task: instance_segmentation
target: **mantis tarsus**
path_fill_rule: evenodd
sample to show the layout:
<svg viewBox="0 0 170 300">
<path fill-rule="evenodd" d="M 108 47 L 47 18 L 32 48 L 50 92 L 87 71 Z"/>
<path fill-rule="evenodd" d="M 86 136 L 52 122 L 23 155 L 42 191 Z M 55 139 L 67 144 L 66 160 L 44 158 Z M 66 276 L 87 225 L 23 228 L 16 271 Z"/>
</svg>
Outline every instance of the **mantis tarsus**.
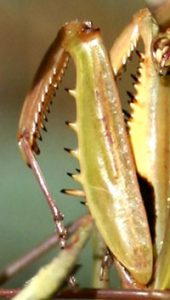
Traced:
<svg viewBox="0 0 170 300">
<path fill-rule="evenodd" d="M 81 22 L 75 21 L 65 24 L 60 30 L 55 41 L 53 42 L 39 68 L 31 89 L 26 98 L 22 112 L 19 126 L 18 139 L 20 148 L 25 161 L 32 168 L 45 195 L 51 210 L 60 241 L 61 247 L 65 247 L 66 235 L 62 214 L 58 208 L 49 192 L 41 171 L 34 156 L 40 152 L 36 140 L 41 137 L 40 132 L 41 128 L 45 129 L 44 122 L 50 101 L 63 76 L 69 57 L 73 58 L 76 68 L 77 78 L 75 90 L 68 91 L 76 99 L 77 113 L 77 121 L 68 125 L 76 132 L 78 140 L 78 149 L 68 151 L 79 159 L 81 173 L 71 176 L 82 184 L 83 192 L 78 190 L 72 191 L 68 190 L 64 192 L 77 196 L 84 196 L 91 214 L 94 219 L 98 229 L 117 265 L 124 285 L 133 287 L 165 289 L 170 287 L 170 275 L 168 268 L 164 268 L 161 261 L 169 261 L 169 173 L 169 107 L 170 95 L 169 91 L 170 41 L 170 33 L 167 27 L 167 20 L 159 26 L 147 8 L 143 9 L 134 15 L 131 22 L 113 44 L 109 56 L 104 46 L 99 28 L 94 27 L 91 22 Z M 139 38 L 143 43 L 144 51 L 140 55 L 140 63 L 137 81 L 135 85 L 136 92 L 131 103 L 131 116 L 128 122 L 128 131 L 125 124 L 115 79 L 131 54 L 135 50 Z M 148 184 L 151 188 L 155 204 L 155 236 L 151 236 L 151 228 L 149 228 L 147 216 L 137 177 L 136 172 L 144 182 Z"/>
</svg>

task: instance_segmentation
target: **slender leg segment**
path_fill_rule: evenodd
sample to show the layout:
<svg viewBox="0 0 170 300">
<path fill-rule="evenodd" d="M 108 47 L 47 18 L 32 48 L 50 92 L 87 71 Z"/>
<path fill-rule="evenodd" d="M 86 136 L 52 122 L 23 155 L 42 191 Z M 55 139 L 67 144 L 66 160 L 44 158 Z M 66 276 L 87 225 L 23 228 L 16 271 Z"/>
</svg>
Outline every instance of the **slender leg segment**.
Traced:
<svg viewBox="0 0 170 300">
<path fill-rule="evenodd" d="M 65 52 L 61 45 L 61 41 L 63 40 L 63 31 L 61 30 L 58 35 L 56 39 L 46 54 L 34 79 L 32 87 L 27 96 L 23 107 L 19 125 L 18 139 L 18 143 L 23 157 L 27 164 L 27 165 L 31 167 L 38 182 L 47 200 L 47 202 L 51 210 L 60 244 L 62 248 L 65 246 L 66 234 L 66 230 L 63 224 L 63 216 L 56 204 L 54 200 L 49 191 L 41 170 L 36 159 L 34 154 L 39 154 L 40 152 L 39 148 L 37 144 L 37 139 L 41 139 L 40 129 L 45 129 L 44 123 L 47 119 L 46 114 L 49 109 L 49 105 L 55 92 L 61 80 L 68 62 L 68 56 Z"/>
<path fill-rule="evenodd" d="M 40 168 L 34 156 L 31 148 L 27 140 L 23 138 L 22 138 L 19 145 L 26 156 L 30 166 L 31 167 L 38 182 L 47 200 L 47 202 L 51 211 L 55 225 L 61 248 L 65 248 L 65 243 L 67 232 L 63 224 L 63 216 L 58 207 L 56 206 L 55 201 L 52 197 L 48 190 L 47 185 L 44 178 Z"/>
</svg>

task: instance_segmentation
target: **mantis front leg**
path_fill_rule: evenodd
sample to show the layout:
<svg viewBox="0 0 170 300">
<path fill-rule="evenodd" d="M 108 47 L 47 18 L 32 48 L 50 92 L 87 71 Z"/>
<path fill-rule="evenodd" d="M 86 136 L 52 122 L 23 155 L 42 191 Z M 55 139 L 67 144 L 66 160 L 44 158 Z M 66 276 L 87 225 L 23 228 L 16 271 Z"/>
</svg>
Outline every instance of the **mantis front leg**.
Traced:
<svg viewBox="0 0 170 300">
<path fill-rule="evenodd" d="M 152 207 L 152 200 L 155 206 L 155 211 L 156 221 L 155 232 L 152 237 L 156 247 L 156 254 L 159 254 L 164 240 L 168 217 L 170 190 L 169 153 L 170 137 L 169 139 L 170 123 L 169 111 L 170 101 L 170 82 L 169 77 L 166 73 L 169 65 L 168 60 L 170 47 L 169 46 L 169 38 L 168 31 L 163 33 L 159 33 L 159 26 L 153 18 L 148 9 L 143 9 L 134 16 L 131 22 L 115 42 L 110 53 L 113 70 L 118 73 L 123 63 L 125 63 L 132 50 L 134 50 L 139 39 L 142 39 L 144 46 L 144 53 L 141 54 L 141 61 L 139 67 L 137 81 L 134 86 L 135 88 L 135 94 L 130 105 L 131 109 L 131 117 L 128 123 L 130 137 L 134 153 L 138 173 L 144 179 L 153 187 L 153 191 L 151 197 L 147 199 Z M 151 227 L 154 228 L 154 223 Z M 120 45 L 123 45 L 121 49 Z"/>
<path fill-rule="evenodd" d="M 38 182 L 46 198 L 48 204 L 51 210 L 57 233 L 62 248 L 65 247 L 66 234 L 66 230 L 63 224 L 63 216 L 56 204 L 52 196 L 49 191 L 41 170 L 37 161 L 34 155 L 40 153 L 37 143 L 37 139 L 41 139 L 41 135 L 40 130 L 45 128 L 44 123 L 46 119 L 46 114 L 49 108 L 49 105 L 55 92 L 61 80 L 68 61 L 68 56 L 65 52 L 61 45 L 62 36 L 59 34 L 54 42 L 48 51 L 35 77 L 32 87 L 27 96 L 23 107 L 19 125 L 18 139 L 18 143 L 23 157 L 27 165 L 31 167 Z"/>
</svg>

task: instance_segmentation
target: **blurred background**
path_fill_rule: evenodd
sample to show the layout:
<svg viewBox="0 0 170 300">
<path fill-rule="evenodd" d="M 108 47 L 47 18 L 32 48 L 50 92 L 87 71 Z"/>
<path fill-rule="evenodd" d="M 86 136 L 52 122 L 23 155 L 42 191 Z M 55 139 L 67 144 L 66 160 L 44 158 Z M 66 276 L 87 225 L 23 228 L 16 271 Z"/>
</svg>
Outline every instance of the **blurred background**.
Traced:
<svg viewBox="0 0 170 300">
<path fill-rule="evenodd" d="M 131 16 L 140 8 L 144 7 L 144 0 L 85 0 L 52 0 L 48 1 L 40 0 L 0 0 L 0 38 L 1 42 L 0 51 L 0 153 L 0 239 L 1 243 L 0 252 L 0 270 L 54 232 L 54 228 L 51 216 L 42 194 L 30 170 L 22 160 L 18 148 L 16 138 L 19 117 L 25 96 L 29 88 L 35 72 L 43 56 L 50 44 L 54 39 L 60 26 L 67 21 L 75 19 L 84 20 L 92 20 L 94 24 L 102 29 L 102 34 L 108 51 L 114 40 L 129 21 Z M 48 133 L 43 134 L 43 142 L 39 142 L 41 153 L 38 159 L 47 180 L 49 188 L 65 216 L 66 224 L 86 212 L 79 199 L 66 196 L 60 193 L 60 189 L 77 187 L 75 183 L 67 176 L 65 172 L 73 172 L 78 165 L 77 161 L 64 152 L 63 147 L 74 148 L 76 145 L 76 136 L 65 124 L 66 120 L 73 121 L 75 117 L 75 111 L 74 102 L 70 96 L 65 93 L 64 88 L 73 88 L 75 84 L 75 71 L 70 67 L 56 96 L 47 126 Z M 10 282 L 5 286 L 16 287 L 20 286 L 34 274 L 38 268 L 56 254 L 55 249 Z M 90 250 L 84 252 L 80 263 L 86 261 L 78 276 L 81 286 L 88 286 L 90 275 Z"/>
</svg>

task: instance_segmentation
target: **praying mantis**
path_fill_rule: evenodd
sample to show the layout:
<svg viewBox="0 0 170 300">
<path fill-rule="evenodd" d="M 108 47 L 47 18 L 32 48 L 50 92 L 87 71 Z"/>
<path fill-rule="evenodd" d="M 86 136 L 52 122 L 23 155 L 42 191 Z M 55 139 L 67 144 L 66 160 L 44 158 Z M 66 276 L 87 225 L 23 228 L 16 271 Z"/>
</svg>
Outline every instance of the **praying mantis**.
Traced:
<svg viewBox="0 0 170 300">
<path fill-rule="evenodd" d="M 158 7 L 150 3 L 148 8 L 141 10 L 134 15 L 131 21 L 114 43 L 109 54 L 105 48 L 99 28 L 94 27 L 90 21 L 81 22 L 73 21 L 65 24 L 60 30 L 55 40 L 47 52 L 38 70 L 23 107 L 19 124 L 18 137 L 18 143 L 24 160 L 32 169 L 45 196 L 51 211 L 61 248 L 66 248 L 67 233 L 63 221 L 63 216 L 50 193 L 36 158 L 39 151 L 37 140 L 41 137 L 40 130 L 45 128 L 44 123 L 49 104 L 62 79 L 70 57 L 74 61 L 76 68 L 76 88 L 68 92 L 76 99 L 77 117 L 76 122 L 67 124 L 76 132 L 79 147 L 75 150 L 66 150 L 72 155 L 78 159 L 80 166 L 80 173 L 71 176 L 82 185 L 82 190 L 64 190 L 68 194 L 84 197 L 89 212 L 94 220 L 97 228 L 109 250 L 109 254 L 115 262 L 124 287 L 139 288 L 167 289 L 170 285 L 170 272 L 167 267 L 170 257 L 169 244 L 170 240 L 169 193 L 169 109 L 170 93 L 169 89 L 170 41 L 169 19 L 164 20 L 157 11 Z M 131 95 L 130 116 L 126 124 L 122 110 L 116 79 L 128 59 L 136 48 L 139 40 L 143 41 L 143 51 L 139 54 L 140 62 L 135 85 L 135 95 Z M 151 216 L 146 208 L 146 200 L 153 209 Z M 154 214 L 155 219 L 152 224 L 149 220 Z M 145 194 L 141 191 L 143 186 L 145 190 Z M 170 7 L 168 0 L 166 9 Z"/>
</svg>

